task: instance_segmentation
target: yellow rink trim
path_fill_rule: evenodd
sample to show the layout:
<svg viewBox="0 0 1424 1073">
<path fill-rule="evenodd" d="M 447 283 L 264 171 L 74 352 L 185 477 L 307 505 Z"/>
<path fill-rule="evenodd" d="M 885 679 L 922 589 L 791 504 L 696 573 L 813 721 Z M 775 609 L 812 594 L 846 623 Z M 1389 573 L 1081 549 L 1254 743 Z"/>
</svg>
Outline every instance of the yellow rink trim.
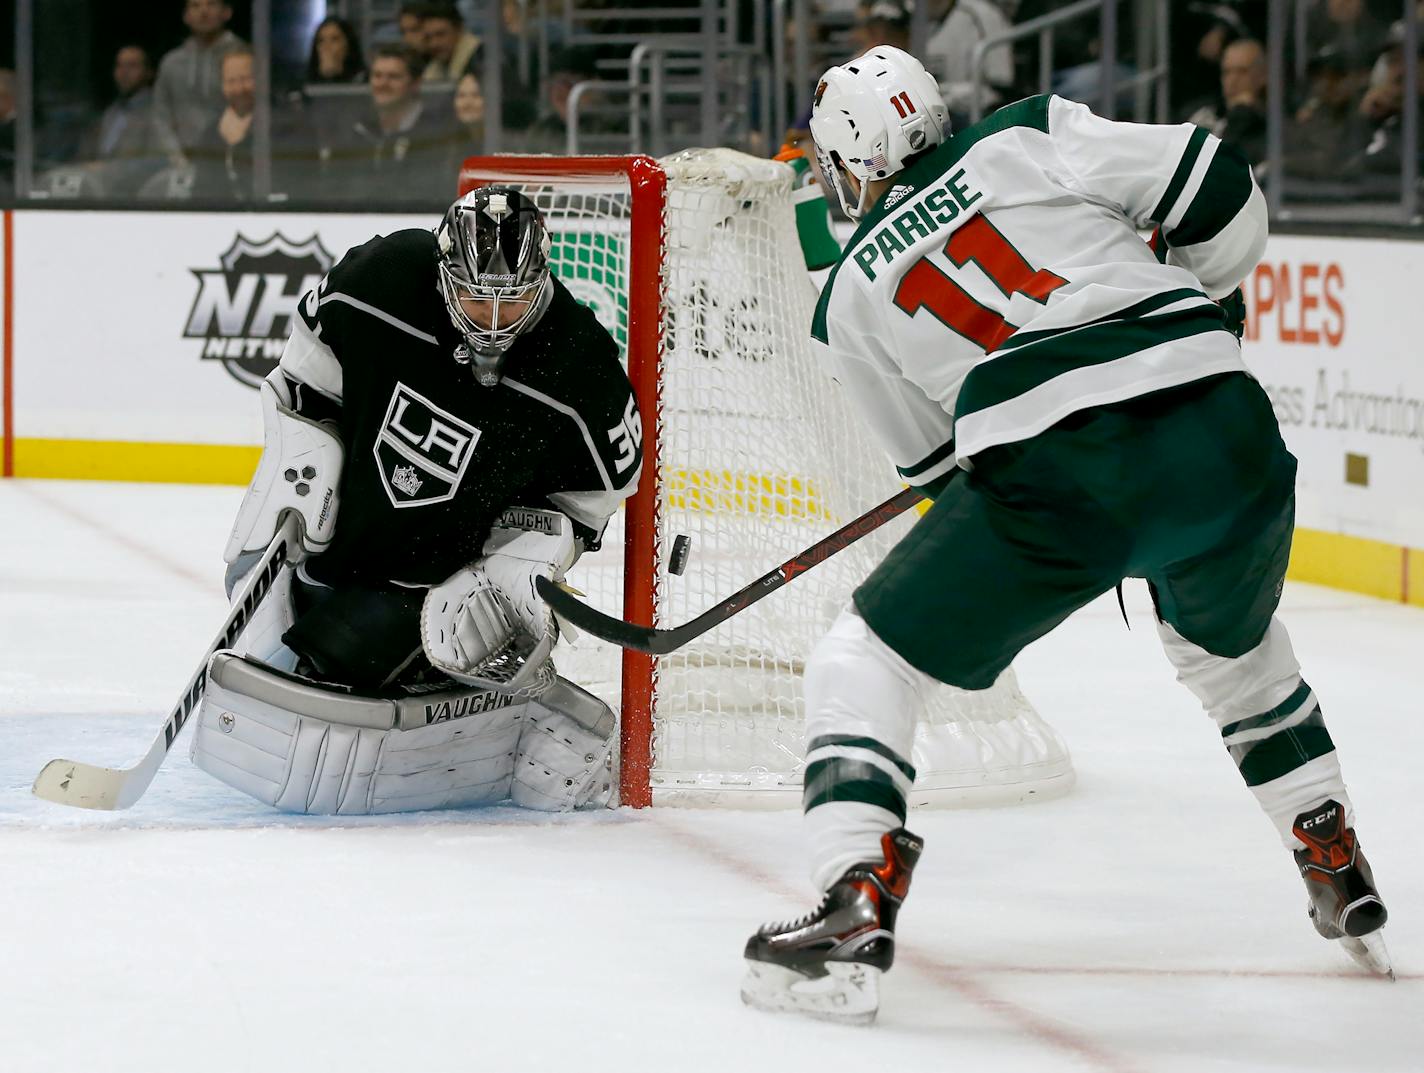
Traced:
<svg viewBox="0 0 1424 1073">
<path fill-rule="evenodd" d="M 14 473 L 16 477 L 242 485 L 250 481 L 261 454 L 261 447 L 244 446 L 17 438 L 14 442 Z"/>
<path fill-rule="evenodd" d="M 16 477 L 243 485 L 249 481 L 261 455 L 260 447 L 244 446 L 18 438 L 13 442 Z M 1424 607 L 1424 551 L 1348 535 L 1298 527 L 1288 573 L 1291 578 Z M 814 482 L 791 476 L 731 471 L 668 469 L 664 471 L 665 490 L 675 509 L 829 520 L 829 510 Z"/>
<path fill-rule="evenodd" d="M 1288 574 L 1291 578 L 1424 607 L 1424 551 L 1344 534 L 1296 528 Z"/>
</svg>

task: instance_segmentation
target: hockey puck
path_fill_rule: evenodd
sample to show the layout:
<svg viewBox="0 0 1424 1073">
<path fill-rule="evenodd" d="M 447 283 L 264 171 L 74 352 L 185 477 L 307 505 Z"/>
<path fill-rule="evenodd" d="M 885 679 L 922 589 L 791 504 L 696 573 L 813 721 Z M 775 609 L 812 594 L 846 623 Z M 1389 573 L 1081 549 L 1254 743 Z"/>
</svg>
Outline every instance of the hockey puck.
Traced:
<svg viewBox="0 0 1424 1073">
<path fill-rule="evenodd" d="M 684 534 L 680 534 L 675 537 L 669 560 L 668 569 L 671 574 L 680 575 L 685 571 L 690 553 L 691 538 Z"/>
</svg>

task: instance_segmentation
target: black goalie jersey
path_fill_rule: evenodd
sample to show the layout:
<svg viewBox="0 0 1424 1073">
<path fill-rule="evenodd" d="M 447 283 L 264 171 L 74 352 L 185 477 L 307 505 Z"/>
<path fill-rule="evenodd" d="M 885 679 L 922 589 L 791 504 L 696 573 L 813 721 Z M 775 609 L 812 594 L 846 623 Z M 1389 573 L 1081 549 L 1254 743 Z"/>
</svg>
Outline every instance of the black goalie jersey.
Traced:
<svg viewBox="0 0 1424 1073">
<path fill-rule="evenodd" d="M 537 325 L 520 336 L 508 352 L 500 384 L 482 388 L 453 354 L 460 341 L 438 291 L 435 238 L 425 230 L 404 230 L 355 247 L 333 268 L 318 290 L 305 295 L 280 370 L 291 382 L 298 411 L 312 419 L 337 421 L 345 450 L 335 535 L 329 549 L 308 564 L 313 579 L 328 583 L 433 585 L 478 557 L 493 520 L 509 506 L 553 507 L 572 518 L 586 545 L 595 545 L 616 505 L 635 491 L 642 461 L 640 416 L 613 338 L 556 278 L 552 301 Z"/>
</svg>

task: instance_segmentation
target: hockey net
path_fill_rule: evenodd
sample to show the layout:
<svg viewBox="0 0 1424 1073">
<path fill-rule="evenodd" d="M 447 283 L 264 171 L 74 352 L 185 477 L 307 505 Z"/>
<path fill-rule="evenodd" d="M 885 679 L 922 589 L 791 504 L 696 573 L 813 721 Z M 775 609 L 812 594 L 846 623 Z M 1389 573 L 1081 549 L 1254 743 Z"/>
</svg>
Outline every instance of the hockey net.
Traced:
<svg viewBox="0 0 1424 1073">
<path fill-rule="evenodd" d="M 677 626 L 900 489 L 894 470 L 830 380 L 814 366 L 807 335 L 816 295 L 801 261 L 790 196 L 792 173 L 785 165 L 721 149 L 688 151 L 658 162 L 646 157 L 483 157 L 465 161 L 460 192 L 493 182 L 516 184 L 539 204 L 551 226 L 553 270 L 577 298 L 591 306 L 624 349 L 643 416 L 645 464 L 638 493 L 611 524 L 601 551 L 582 558 L 568 578 L 596 608 L 645 625 Z M 913 513 L 870 535 L 673 654 L 655 660 L 587 637 L 562 646 L 556 656 L 561 674 L 598 694 L 621 714 L 623 803 L 789 805 L 798 802 L 804 749 L 802 674 L 808 654 L 860 582 L 914 521 Z M 1011 801 L 1068 789 L 1074 776 L 1064 744 L 1022 694 L 1010 669 L 986 692 L 937 688 L 917 732 L 913 761 L 918 771 L 912 803 L 946 805 Z M 691 538 L 690 562 L 681 576 L 668 570 L 668 552 L 679 533 Z"/>
</svg>

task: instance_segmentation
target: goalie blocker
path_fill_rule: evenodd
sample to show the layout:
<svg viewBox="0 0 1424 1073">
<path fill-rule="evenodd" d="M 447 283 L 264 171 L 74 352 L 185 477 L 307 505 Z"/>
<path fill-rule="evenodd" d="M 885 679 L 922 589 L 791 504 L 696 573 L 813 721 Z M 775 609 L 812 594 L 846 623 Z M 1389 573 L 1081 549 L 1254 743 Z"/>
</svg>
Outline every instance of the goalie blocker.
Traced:
<svg viewBox="0 0 1424 1073">
<path fill-rule="evenodd" d="M 536 699 L 458 686 L 420 695 L 378 697 L 331 689 L 227 651 L 215 654 L 209 664 L 205 696 L 197 718 L 191 753 L 193 764 L 219 780 L 277 809 L 299 813 L 357 815 L 491 804 L 508 799 L 520 806 L 549 812 L 614 805 L 616 722 L 613 712 L 599 699 L 560 677 Z"/>
</svg>

